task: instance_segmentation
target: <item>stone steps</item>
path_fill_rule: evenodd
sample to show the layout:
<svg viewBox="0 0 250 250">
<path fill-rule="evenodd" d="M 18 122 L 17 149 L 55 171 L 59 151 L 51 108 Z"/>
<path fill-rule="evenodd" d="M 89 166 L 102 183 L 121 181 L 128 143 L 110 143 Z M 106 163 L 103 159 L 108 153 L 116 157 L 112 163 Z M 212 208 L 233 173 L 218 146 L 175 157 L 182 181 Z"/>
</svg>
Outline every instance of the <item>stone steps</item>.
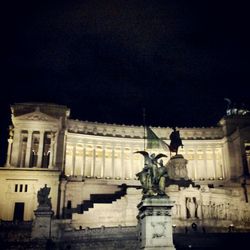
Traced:
<svg viewBox="0 0 250 250">
<path fill-rule="evenodd" d="M 105 225 L 105 227 L 131 226 L 135 226 L 137 222 L 136 217 L 137 214 L 134 214 L 134 211 L 136 211 L 136 206 L 139 202 L 141 197 L 141 191 L 134 188 L 127 188 L 127 194 L 114 201 L 111 203 L 94 203 L 92 208 L 90 208 L 82 214 L 76 213 L 72 214 L 72 224 L 75 229 L 90 227 L 88 228 L 96 228 L 101 227 Z"/>
<path fill-rule="evenodd" d="M 126 195 L 126 191 L 127 187 L 126 185 L 121 185 L 120 188 L 120 190 L 112 194 L 91 194 L 90 196 L 90 200 L 84 200 L 83 203 L 77 206 L 77 212 L 82 214 L 87 211 L 91 208 L 93 208 L 94 204 L 99 203 L 107 203 L 105 204 L 111 203 L 116 200 L 120 199 L 122 196 Z"/>
</svg>

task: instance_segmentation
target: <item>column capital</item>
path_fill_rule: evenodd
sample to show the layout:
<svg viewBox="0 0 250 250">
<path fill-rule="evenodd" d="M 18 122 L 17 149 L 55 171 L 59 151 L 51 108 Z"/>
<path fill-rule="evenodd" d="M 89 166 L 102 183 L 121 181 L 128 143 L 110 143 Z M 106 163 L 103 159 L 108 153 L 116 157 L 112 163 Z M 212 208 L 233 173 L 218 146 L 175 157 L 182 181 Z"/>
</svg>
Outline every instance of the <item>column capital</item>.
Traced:
<svg viewBox="0 0 250 250">
<path fill-rule="evenodd" d="M 8 141 L 11 145 L 13 143 L 13 139 L 11 138 L 9 138 Z"/>
</svg>

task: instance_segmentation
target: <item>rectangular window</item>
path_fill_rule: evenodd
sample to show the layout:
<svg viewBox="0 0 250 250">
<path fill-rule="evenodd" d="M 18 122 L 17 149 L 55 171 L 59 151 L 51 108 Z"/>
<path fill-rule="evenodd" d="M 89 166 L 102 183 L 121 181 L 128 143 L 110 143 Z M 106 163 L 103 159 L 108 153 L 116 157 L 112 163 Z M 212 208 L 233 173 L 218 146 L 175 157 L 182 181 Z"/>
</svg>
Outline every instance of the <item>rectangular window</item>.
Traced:
<svg viewBox="0 0 250 250">
<path fill-rule="evenodd" d="M 20 187 L 19 192 L 22 192 L 23 190 L 23 184 L 20 184 Z"/>
<path fill-rule="evenodd" d="M 29 185 L 25 184 L 25 192 L 29 191 L 28 190 L 28 186 Z"/>
<path fill-rule="evenodd" d="M 18 184 L 15 184 L 15 192 L 18 192 Z"/>
</svg>

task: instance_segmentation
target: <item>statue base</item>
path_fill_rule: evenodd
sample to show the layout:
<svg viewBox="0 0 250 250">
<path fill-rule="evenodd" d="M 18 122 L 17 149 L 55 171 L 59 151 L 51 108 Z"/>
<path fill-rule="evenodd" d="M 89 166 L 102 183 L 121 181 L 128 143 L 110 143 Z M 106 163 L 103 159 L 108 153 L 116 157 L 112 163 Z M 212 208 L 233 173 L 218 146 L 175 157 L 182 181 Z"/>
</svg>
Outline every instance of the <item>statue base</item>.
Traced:
<svg viewBox="0 0 250 250">
<path fill-rule="evenodd" d="M 171 157 L 167 165 L 168 173 L 170 179 L 175 180 L 188 180 L 187 164 L 187 160 L 181 154 L 177 154 L 177 155 Z"/>
<path fill-rule="evenodd" d="M 137 218 L 138 220 L 139 230 L 140 248 L 150 250 L 175 250 L 173 242 L 172 226 L 171 209 L 173 206 L 173 202 L 166 196 L 154 196 L 148 197 L 143 199 L 137 206 L 139 211 Z"/>
<path fill-rule="evenodd" d="M 51 219 L 54 213 L 49 206 L 39 206 L 37 210 L 34 211 L 35 217 L 36 217 L 33 222 L 32 226 L 32 230 L 31 237 L 33 239 L 49 239 L 51 236 Z"/>
</svg>

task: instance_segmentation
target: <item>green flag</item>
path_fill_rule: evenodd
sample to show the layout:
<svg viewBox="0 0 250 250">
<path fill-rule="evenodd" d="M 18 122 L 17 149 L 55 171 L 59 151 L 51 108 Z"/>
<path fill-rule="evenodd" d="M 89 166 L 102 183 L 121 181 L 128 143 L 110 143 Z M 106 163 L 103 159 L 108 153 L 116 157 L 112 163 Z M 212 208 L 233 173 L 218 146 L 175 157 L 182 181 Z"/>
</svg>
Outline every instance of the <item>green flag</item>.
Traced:
<svg viewBox="0 0 250 250">
<path fill-rule="evenodd" d="M 147 148 L 150 149 L 160 148 L 160 141 L 159 139 L 153 131 L 148 127 L 146 127 L 147 139 L 146 137 L 147 141 Z"/>
<path fill-rule="evenodd" d="M 147 137 L 147 149 L 157 149 L 164 148 L 162 149 L 167 150 L 169 149 L 168 144 L 167 144 L 156 135 L 150 127 L 146 127 Z"/>
</svg>

